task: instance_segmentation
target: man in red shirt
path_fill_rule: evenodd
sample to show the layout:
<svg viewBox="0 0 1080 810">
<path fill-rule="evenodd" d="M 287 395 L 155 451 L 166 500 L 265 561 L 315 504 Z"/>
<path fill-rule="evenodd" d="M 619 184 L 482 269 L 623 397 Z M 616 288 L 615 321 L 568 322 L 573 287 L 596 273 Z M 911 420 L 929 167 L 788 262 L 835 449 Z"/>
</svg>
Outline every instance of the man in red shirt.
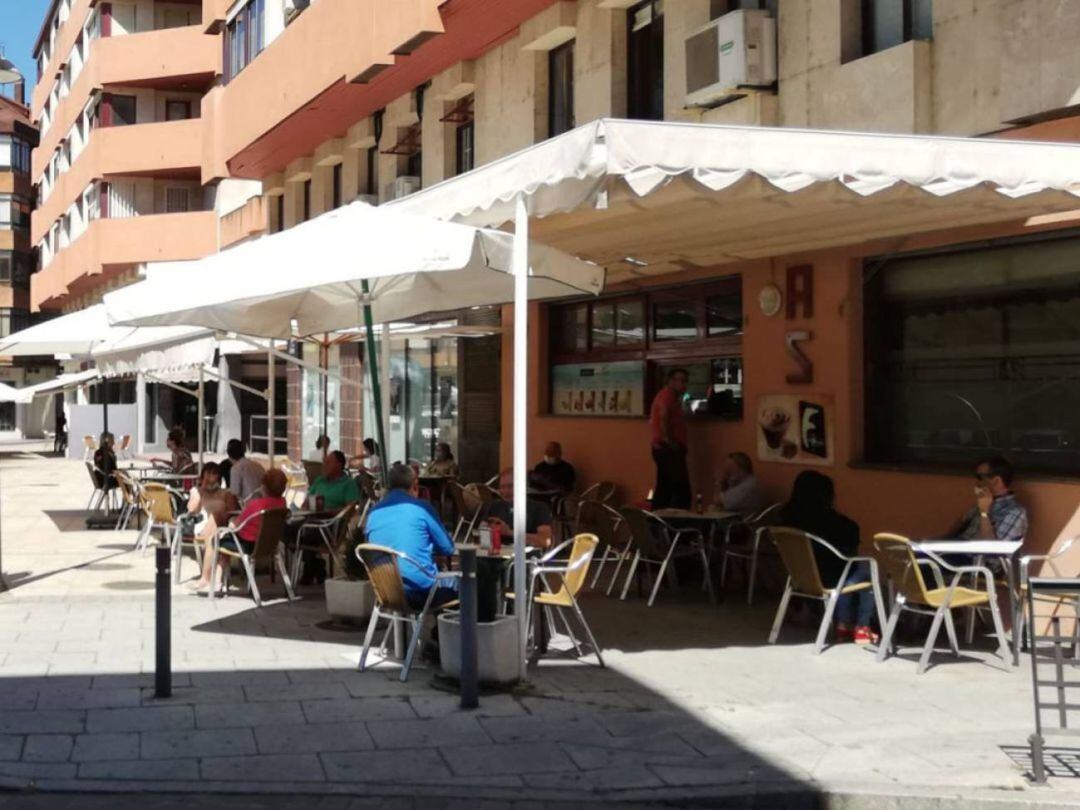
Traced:
<svg viewBox="0 0 1080 810">
<path fill-rule="evenodd" d="M 690 509 L 692 499 L 690 481 L 687 463 L 687 430 L 682 401 L 688 386 L 688 372 L 680 367 L 668 371 L 666 384 L 654 398 L 651 408 L 650 417 L 652 455 L 658 471 L 652 501 L 652 509 L 675 508 Z"/>
</svg>

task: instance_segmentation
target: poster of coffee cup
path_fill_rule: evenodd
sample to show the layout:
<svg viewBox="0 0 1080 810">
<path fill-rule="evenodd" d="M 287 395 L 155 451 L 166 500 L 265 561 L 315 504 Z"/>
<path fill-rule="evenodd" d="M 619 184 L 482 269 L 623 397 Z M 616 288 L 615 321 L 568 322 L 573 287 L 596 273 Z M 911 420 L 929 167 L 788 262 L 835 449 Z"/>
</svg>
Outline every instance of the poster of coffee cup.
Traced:
<svg viewBox="0 0 1080 810">
<path fill-rule="evenodd" d="M 644 416 L 645 363 L 636 361 L 607 363 L 555 365 L 552 370 L 552 414 L 559 415 L 602 416 Z"/>
<path fill-rule="evenodd" d="M 756 419 L 758 458 L 763 461 L 772 461 L 785 463 L 828 466 L 834 463 L 833 397 L 826 395 L 810 395 L 770 394 L 759 397 Z"/>
</svg>

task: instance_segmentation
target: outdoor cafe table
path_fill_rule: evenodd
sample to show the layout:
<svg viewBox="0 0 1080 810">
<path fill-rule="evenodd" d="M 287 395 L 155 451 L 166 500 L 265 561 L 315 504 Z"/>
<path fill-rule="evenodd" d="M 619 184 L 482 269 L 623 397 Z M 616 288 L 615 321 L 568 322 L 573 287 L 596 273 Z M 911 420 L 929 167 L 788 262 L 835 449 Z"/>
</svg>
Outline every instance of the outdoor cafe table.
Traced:
<svg viewBox="0 0 1080 810">
<path fill-rule="evenodd" d="M 1002 560 L 1007 574 L 1012 641 L 1013 666 L 1019 666 L 1020 640 L 1022 635 L 1020 631 L 1019 564 L 1019 553 L 1023 541 L 986 540 L 954 540 L 921 540 L 914 545 L 915 551 L 929 551 L 939 556 L 960 555 L 979 558 L 994 557 Z"/>
</svg>

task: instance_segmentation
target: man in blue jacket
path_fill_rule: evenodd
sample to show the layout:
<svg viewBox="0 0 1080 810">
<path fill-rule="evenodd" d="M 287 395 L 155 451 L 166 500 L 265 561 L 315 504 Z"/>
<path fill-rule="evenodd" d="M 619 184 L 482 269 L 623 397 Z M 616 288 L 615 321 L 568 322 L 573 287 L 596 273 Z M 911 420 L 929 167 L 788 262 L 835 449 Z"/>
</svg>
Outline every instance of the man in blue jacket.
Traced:
<svg viewBox="0 0 1080 810">
<path fill-rule="evenodd" d="M 367 538 L 369 543 L 385 546 L 407 554 L 415 564 L 407 560 L 399 560 L 399 567 L 410 604 L 417 608 L 422 607 L 435 580 L 438 569 L 435 560 L 436 555 L 449 557 L 455 553 L 454 545 L 430 503 L 418 498 L 418 483 L 412 469 L 405 465 L 398 464 L 391 468 L 388 475 L 389 492 L 370 512 L 367 519 Z M 443 580 L 432 600 L 432 608 L 458 598 L 458 578 Z"/>
</svg>

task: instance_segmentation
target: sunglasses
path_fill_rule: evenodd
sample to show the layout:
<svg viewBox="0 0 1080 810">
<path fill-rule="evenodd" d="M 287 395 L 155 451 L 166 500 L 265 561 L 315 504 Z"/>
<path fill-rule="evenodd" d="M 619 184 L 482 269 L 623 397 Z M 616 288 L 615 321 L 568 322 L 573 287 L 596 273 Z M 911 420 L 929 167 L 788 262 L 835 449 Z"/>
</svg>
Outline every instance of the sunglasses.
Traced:
<svg viewBox="0 0 1080 810">
<path fill-rule="evenodd" d="M 988 473 L 975 472 L 975 476 L 976 480 L 983 481 L 988 481 L 994 478 L 996 476 L 992 473 L 986 472 Z"/>
</svg>

